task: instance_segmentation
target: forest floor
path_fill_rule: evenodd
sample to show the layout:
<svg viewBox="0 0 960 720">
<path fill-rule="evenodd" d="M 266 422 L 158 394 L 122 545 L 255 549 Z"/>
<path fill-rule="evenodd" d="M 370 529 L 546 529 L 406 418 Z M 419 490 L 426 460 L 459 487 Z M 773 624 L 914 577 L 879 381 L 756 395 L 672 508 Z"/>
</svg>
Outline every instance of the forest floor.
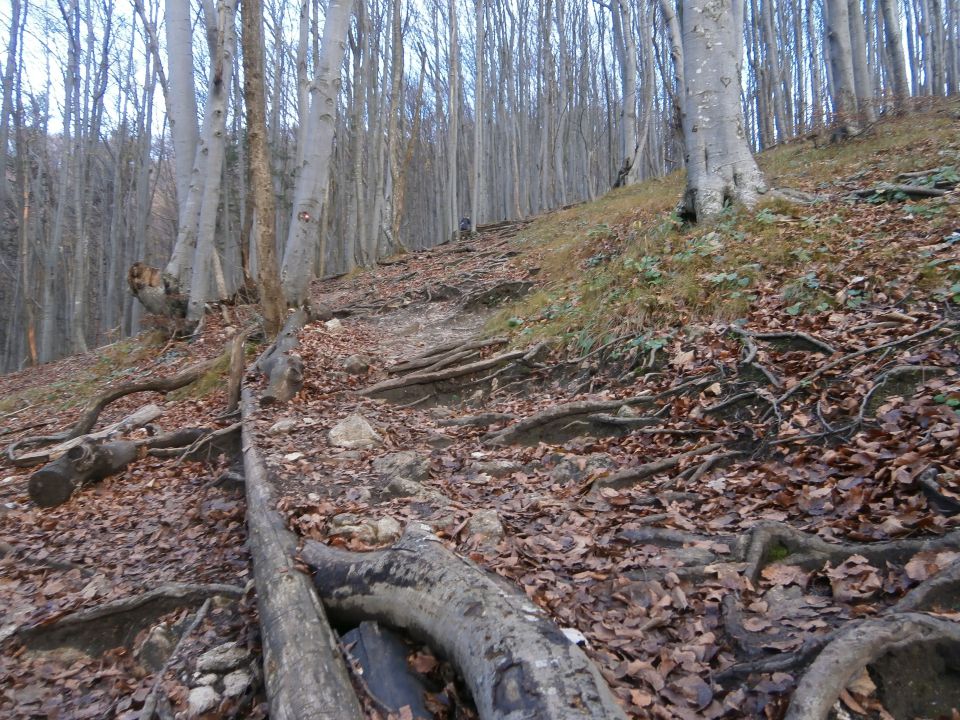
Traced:
<svg viewBox="0 0 960 720">
<path fill-rule="evenodd" d="M 956 103 L 898 122 L 883 122 L 858 139 L 818 149 L 802 141 L 760 156 L 770 183 L 816 196 L 810 204 L 773 198 L 751 213 L 730 211 L 708 227 L 684 227 L 672 214 L 683 180 L 675 175 L 528 221 L 491 226 L 425 252 L 396 256 L 377 268 L 315 284 L 313 305 L 331 307 L 340 319 L 309 324 L 299 334 L 304 386 L 288 404 L 257 407 L 249 421 L 289 526 L 301 536 L 358 552 L 391 544 L 410 521 L 428 524 L 447 547 L 519 588 L 571 636 L 578 636 L 630 717 L 761 718 L 804 717 L 901 718 L 951 716 L 960 711 L 956 616 L 960 601 L 960 361 L 960 138 Z M 260 637 L 244 528 L 245 504 L 229 462 L 145 457 L 53 509 L 38 508 L 25 495 L 30 469 L 8 468 L 0 479 L 0 683 L 0 714 L 12 717 L 140 717 L 143 705 L 161 697 L 159 713 L 185 713 L 205 682 L 216 695 L 207 717 L 261 717 L 267 712 L 257 668 Z M 136 342 L 0 379 L 0 429 L 9 441 L 69 425 L 105 382 L 171 373 L 198 359 L 216 357 L 252 310 L 231 308 L 210 318 L 202 339 L 160 347 Z M 92 643 L 102 628 L 84 619 L 84 639 L 72 638 L 61 622 L 82 610 L 128 600 L 172 582 L 200 587 L 190 600 L 145 610 L 126 624 L 123 637 Z M 166 400 L 161 428 L 224 425 L 223 367 Z M 375 431 L 360 447 L 341 447 L 329 431 L 357 414 Z M 148 400 L 133 394 L 107 406 L 102 421 L 118 420 Z M 442 680 L 430 707 L 469 717 Z M 161 620 L 171 628 L 163 661 L 149 663 Z M 207 653 L 229 642 L 237 657 L 217 669 Z M 417 648 L 415 666 L 432 669 L 429 649 Z M 264 382 L 251 373 L 246 380 L 255 393 Z M 387 714 L 368 702 L 370 716 Z"/>
</svg>

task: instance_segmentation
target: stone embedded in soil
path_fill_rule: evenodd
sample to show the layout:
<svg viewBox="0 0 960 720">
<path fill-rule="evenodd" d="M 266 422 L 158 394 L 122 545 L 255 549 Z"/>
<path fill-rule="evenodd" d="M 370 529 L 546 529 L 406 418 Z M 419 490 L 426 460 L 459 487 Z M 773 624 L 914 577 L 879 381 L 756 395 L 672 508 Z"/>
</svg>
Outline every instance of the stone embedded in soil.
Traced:
<svg viewBox="0 0 960 720">
<path fill-rule="evenodd" d="M 360 354 L 355 354 L 348 357 L 343 363 L 343 367 L 346 372 L 355 375 L 361 375 L 365 374 L 369 371 L 370 363 L 369 358 Z"/>
<path fill-rule="evenodd" d="M 431 447 L 438 449 L 444 449 L 450 446 L 454 443 L 454 439 L 447 435 L 438 431 L 431 431 L 426 434 L 425 442 Z"/>
<path fill-rule="evenodd" d="M 391 517 L 384 517 L 377 521 L 375 529 L 376 533 L 377 541 L 381 543 L 392 543 L 399 539 L 403 529 L 400 523 L 395 519 Z"/>
<path fill-rule="evenodd" d="M 197 670 L 203 672 L 225 672 L 234 669 L 249 657 L 249 653 L 246 649 L 239 647 L 234 641 L 219 646 L 201 655 L 197 662 Z"/>
<path fill-rule="evenodd" d="M 169 627 L 163 623 L 152 628 L 148 636 L 143 642 L 137 652 L 140 663 L 150 672 L 155 672 L 161 669 L 172 652 L 176 643 L 176 637 Z"/>
<path fill-rule="evenodd" d="M 279 435 L 288 433 L 295 429 L 298 425 L 297 421 L 292 418 L 281 418 L 272 425 L 268 430 L 268 434 L 273 435 Z"/>
<path fill-rule="evenodd" d="M 594 453 L 584 457 L 563 458 L 549 472 L 550 479 L 557 483 L 566 484 L 585 481 L 587 477 L 598 471 L 612 469 L 616 464 L 609 455 L 602 453 Z"/>
<path fill-rule="evenodd" d="M 227 697 L 235 697 L 243 694 L 250 686 L 252 682 L 252 675 L 246 670 L 242 669 L 238 669 L 225 676 L 223 680 L 224 688 L 224 695 Z"/>
<path fill-rule="evenodd" d="M 413 451 L 403 451 L 376 458 L 373 463 L 373 470 L 389 480 L 400 479 L 421 483 L 429 476 L 430 463 L 428 459 Z"/>
<path fill-rule="evenodd" d="M 331 445 L 348 449 L 370 448 L 381 445 L 383 441 L 366 419 L 357 413 L 349 416 L 332 428 L 327 435 Z"/>
<path fill-rule="evenodd" d="M 188 703 L 188 717 L 193 718 L 197 717 L 214 709 L 220 703 L 220 696 L 212 687 L 206 686 L 201 686 L 192 689 L 189 694 Z"/>
<path fill-rule="evenodd" d="M 197 686 L 213 686 L 219 681 L 220 677 L 217 673 L 208 673 L 198 678 L 195 682 Z"/>
<path fill-rule="evenodd" d="M 336 334 L 343 330 L 343 326 L 340 320 L 336 318 L 330 320 L 325 322 L 324 326 L 328 332 Z"/>
<path fill-rule="evenodd" d="M 490 539 L 499 539 L 505 533 L 497 511 L 490 509 L 479 511 L 472 516 L 467 523 L 466 530 L 469 535 L 483 535 Z"/>
<path fill-rule="evenodd" d="M 478 461 L 471 464 L 469 469 L 474 472 L 487 475 L 496 478 L 501 478 L 506 477 L 522 470 L 522 464 L 515 461 L 500 459 L 485 461 Z"/>
</svg>

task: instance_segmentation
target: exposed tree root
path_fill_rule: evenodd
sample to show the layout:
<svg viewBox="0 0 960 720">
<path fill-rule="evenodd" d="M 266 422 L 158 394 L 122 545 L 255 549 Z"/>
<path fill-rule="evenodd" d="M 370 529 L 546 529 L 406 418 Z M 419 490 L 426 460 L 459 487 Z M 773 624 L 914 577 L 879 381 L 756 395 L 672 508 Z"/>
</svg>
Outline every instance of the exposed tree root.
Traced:
<svg viewBox="0 0 960 720">
<path fill-rule="evenodd" d="M 480 716 L 483 720 L 533 718 L 624 718 L 623 714 L 598 671 L 579 647 L 568 640 L 526 596 L 505 586 L 476 567 L 445 549 L 435 537 L 412 524 L 398 543 L 387 550 L 360 554 L 343 551 L 312 541 L 306 541 L 302 558 L 318 570 L 315 579 L 323 600 L 330 610 L 351 619 L 374 619 L 405 630 L 443 652 L 455 664 L 470 689 Z"/>
<path fill-rule="evenodd" d="M 490 412 L 476 415 L 471 415 L 449 418 L 444 418 L 437 421 L 437 426 L 448 427 L 487 427 L 494 424 L 502 422 L 508 422 L 517 418 L 514 414 L 507 413 Z"/>
<path fill-rule="evenodd" d="M 165 673 L 178 661 L 183 646 L 186 640 L 193 635 L 208 613 L 213 601 L 208 597 L 195 615 L 190 624 L 181 635 L 176 645 L 160 670 L 156 673 L 148 694 L 139 714 L 139 720 L 151 720 L 157 714 L 159 693 Z"/>
<path fill-rule="evenodd" d="M 900 613 L 866 621 L 843 630 L 822 651 L 804 674 L 793 695 L 785 720 L 826 720 L 842 691 L 865 667 L 885 654 L 919 644 L 949 646 L 948 653 L 955 654 L 960 647 L 960 624 L 949 620 L 917 613 Z"/>
<path fill-rule="evenodd" d="M 257 361 L 256 366 L 259 371 L 268 377 L 268 386 L 261 394 L 259 403 L 263 406 L 288 402 L 302 388 L 303 378 L 303 361 L 295 352 L 299 347 L 298 333 L 310 320 L 310 315 L 306 308 L 300 308 L 289 316 L 275 341 L 261 355 Z"/>
<path fill-rule="evenodd" d="M 466 352 L 484 349 L 484 348 L 504 344 L 508 339 L 501 337 L 465 342 L 456 341 L 437 346 L 406 360 L 399 362 L 388 368 L 387 372 L 394 374 L 406 373 L 412 371 L 421 370 L 445 362 Z"/>
<path fill-rule="evenodd" d="M 294 561 L 298 540 L 275 509 L 277 499 L 269 481 L 267 470 L 256 449 L 250 423 L 253 401 L 249 391 L 244 389 L 241 405 L 243 419 L 243 454 L 246 479 L 248 542 L 253 562 L 261 629 L 263 638 L 264 672 L 271 718 L 279 720 L 309 720 L 319 717 L 330 717 L 335 708 L 338 718 L 360 720 L 363 716 L 345 665 L 337 647 L 337 641 L 309 578 L 298 571 Z"/>
<path fill-rule="evenodd" d="M 99 654 L 109 649 L 122 646 L 131 647 L 135 637 L 142 630 L 150 626 L 157 618 L 181 607 L 198 606 L 211 597 L 218 595 L 231 598 L 241 598 L 243 589 L 228 585 L 168 583 L 133 597 L 112 601 L 97 607 L 78 611 L 48 622 L 44 621 L 18 630 L 16 634 L 22 643 L 33 650 L 47 650 L 64 646 L 74 647 L 88 653 Z"/>
<path fill-rule="evenodd" d="M 600 487 L 623 488 L 659 473 L 676 467 L 686 459 L 715 452 L 725 446 L 721 443 L 713 443 L 692 450 L 635 467 L 630 467 L 592 481 L 588 484 L 595 488 Z"/>
<path fill-rule="evenodd" d="M 69 429 L 55 435 L 26 438 L 10 445 L 6 451 L 8 460 L 13 464 L 19 466 L 18 462 L 17 451 L 24 448 L 61 442 L 79 437 L 88 433 L 94 426 L 104 408 L 121 397 L 140 392 L 154 392 L 167 393 L 193 383 L 209 371 L 218 360 L 212 359 L 191 365 L 175 375 L 166 378 L 145 380 L 126 383 L 103 393 L 88 403 L 85 407 L 76 423 Z M 32 454 L 30 462 L 26 466 L 45 462 L 49 459 L 46 455 Z"/>
<path fill-rule="evenodd" d="M 779 397 L 775 401 L 774 405 L 779 406 L 802 388 L 808 387 L 812 382 L 831 370 L 853 359 L 885 349 L 901 346 L 935 333 L 952 324 L 950 320 L 943 320 L 930 327 L 906 337 L 862 349 L 842 356 L 824 365 L 807 375 Z"/>
<path fill-rule="evenodd" d="M 955 530 L 945 535 L 931 538 L 905 539 L 872 543 L 830 543 L 815 535 L 810 535 L 783 523 L 763 523 L 751 528 L 750 542 L 745 558 L 747 565 L 745 576 L 754 583 L 759 577 L 760 573 L 772 557 L 779 557 L 790 564 L 809 569 L 819 568 L 828 561 L 837 566 L 853 555 L 860 555 L 876 566 L 882 567 L 885 562 L 903 564 L 918 552 L 960 548 L 960 530 Z"/>
<path fill-rule="evenodd" d="M 914 389 L 925 382 L 929 378 L 939 377 L 947 372 L 947 368 L 935 366 L 922 366 L 898 365 L 885 371 L 879 375 L 862 400 L 857 421 L 862 422 L 867 416 L 873 414 L 886 397 L 896 394 L 905 393 L 903 386 L 904 382 Z M 887 384 L 893 384 L 893 389 L 887 390 Z"/>
<path fill-rule="evenodd" d="M 375 396 L 393 390 L 414 386 L 430 384 L 471 375 L 491 368 L 501 364 L 506 363 L 522 358 L 526 355 L 525 349 L 504 353 L 476 362 L 431 372 L 420 372 L 381 382 L 362 390 L 361 394 L 365 396 Z"/>
<path fill-rule="evenodd" d="M 484 437 L 484 443 L 491 445 L 509 445 L 538 440 L 546 426 L 555 424 L 559 421 L 571 422 L 580 417 L 614 412 L 625 406 L 650 405 L 693 388 L 698 388 L 715 382 L 718 378 L 715 373 L 688 381 L 657 395 L 643 395 L 614 400 L 591 401 L 587 400 L 570 402 L 551 407 L 524 418 L 497 432 L 491 433 Z"/>
</svg>

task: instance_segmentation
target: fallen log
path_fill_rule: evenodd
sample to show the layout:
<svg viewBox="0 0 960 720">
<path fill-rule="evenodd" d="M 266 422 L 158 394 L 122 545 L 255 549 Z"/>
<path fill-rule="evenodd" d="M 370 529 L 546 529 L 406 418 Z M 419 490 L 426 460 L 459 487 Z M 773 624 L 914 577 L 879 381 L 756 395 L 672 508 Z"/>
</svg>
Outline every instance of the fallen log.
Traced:
<svg viewBox="0 0 960 720">
<path fill-rule="evenodd" d="M 88 434 L 93 427 L 105 407 L 121 397 L 140 392 L 154 392 L 167 393 L 190 384 L 206 374 L 218 360 L 212 359 L 197 363 L 170 377 L 126 383 L 103 393 L 89 402 L 85 407 L 76 423 L 70 428 L 54 435 L 24 438 L 8 446 L 6 452 L 7 458 L 14 466 L 29 466 L 45 462 L 50 458 L 46 456 L 31 455 L 28 463 L 20 465 L 21 458 L 17 456 L 17 451 L 23 448 L 67 441 Z"/>
<path fill-rule="evenodd" d="M 360 719 L 363 715 L 332 630 L 309 578 L 298 570 L 294 561 L 298 540 L 275 509 L 277 499 L 270 485 L 267 470 L 255 446 L 250 423 L 253 401 L 250 391 L 245 389 L 241 399 L 243 456 L 246 481 L 248 543 L 252 558 L 263 645 L 263 665 L 270 717 L 275 720 L 313 720 L 317 718 Z"/>
<path fill-rule="evenodd" d="M 85 439 L 69 448 L 66 452 L 31 475 L 28 485 L 29 496 L 41 507 L 53 507 L 67 502 L 75 491 L 83 486 L 119 472 L 128 464 L 138 457 L 141 448 L 170 448 L 187 446 L 210 431 L 203 428 L 193 428 L 178 431 L 154 438 L 135 441 L 125 440 L 106 442 L 98 442 L 92 439 Z"/>
<path fill-rule="evenodd" d="M 298 333 L 310 320 L 310 316 L 306 308 L 300 308 L 289 316 L 276 339 L 258 359 L 256 365 L 257 369 L 268 378 L 268 386 L 260 395 L 260 405 L 264 406 L 287 402 L 299 391 L 303 383 L 303 361 L 295 352 L 299 347 Z"/>
<path fill-rule="evenodd" d="M 423 527 L 411 523 L 398 543 L 386 550 L 366 553 L 351 553 L 308 539 L 300 556 L 317 571 L 315 581 L 326 608 L 350 621 L 375 620 L 405 631 L 448 656 L 465 680 L 482 720 L 597 718 L 625 718 L 595 665 L 524 595 L 449 551 Z"/>
<path fill-rule="evenodd" d="M 65 454 L 72 448 L 86 441 L 97 442 L 109 439 L 115 435 L 145 426 L 162 415 L 163 411 L 159 406 L 151 404 L 139 409 L 117 422 L 107 426 L 96 432 L 83 435 L 60 443 L 40 452 L 27 453 L 18 456 L 11 462 L 18 467 L 27 467 L 44 463 L 55 460 Z"/>
</svg>

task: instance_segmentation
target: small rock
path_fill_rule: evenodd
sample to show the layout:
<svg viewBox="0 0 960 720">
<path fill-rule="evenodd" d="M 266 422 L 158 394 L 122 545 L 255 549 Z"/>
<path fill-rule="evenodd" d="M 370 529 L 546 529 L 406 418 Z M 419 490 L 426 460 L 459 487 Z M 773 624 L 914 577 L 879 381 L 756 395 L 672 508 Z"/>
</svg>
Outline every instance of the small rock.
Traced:
<svg viewBox="0 0 960 720">
<path fill-rule="evenodd" d="M 201 676 L 195 681 L 197 686 L 214 686 L 220 678 L 219 674 L 214 673 L 210 673 Z"/>
<path fill-rule="evenodd" d="M 248 671 L 243 669 L 239 669 L 230 673 L 224 677 L 224 695 L 227 697 L 235 697 L 243 694 L 250 686 L 252 682 L 252 677 Z"/>
<path fill-rule="evenodd" d="M 475 472 L 498 478 L 506 477 L 514 473 L 522 470 L 522 464 L 514 461 L 498 459 L 475 462 L 471 464 L 470 469 Z"/>
<path fill-rule="evenodd" d="M 452 445 L 454 442 L 453 438 L 439 431 L 428 431 L 425 440 L 430 447 L 437 449 L 444 449 Z"/>
<path fill-rule="evenodd" d="M 332 428 L 328 434 L 328 438 L 331 445 L 349 449 L 368 448 L 383 444 L 382 438 L 376 432 L 365 418 L 358 414 L 352 414 Z"/>
<path fill-rule="evenodd" d="M 334 317 L 333 319 L 326 321 L 324 325 L 328 332 L 335 334 L 340 332 L 343 330 L 343 326 L 340 320 Z"/>
<path fill-rule="evenodd" d="M 279 435 L 289 433 L 297 427 L 297 421 L 292 418 L 281 418 L 271 426 L 267 432 L 270 435 Z"/>
<path fill-rule="evenodd" d="M 249 652 L 245 649 L 240 647 L 234 642 L 229 642 L 212 649 L 199 657 L 197 663 L 197 670 L 203 672 L 225 672 L 235 668 L 248 658 Z"/>
<path fill-rule="evenodd" d="M 374 460 L 372 466 L 375 471 L 385 478 L 410 480 L 419 483 L 428 478 L 430 465 L 429 460 L 412 451 L 402 451 L 379 457 Z"/>
<path fill-rule="evenodd" d="M 201 686 L 192 689 L 189 694 L 188 702 L 189 706 L 188 713 L 188 717 L 194 718 L 212 710 L 220 703 L 220 696 L 212 687 L 206 686 Z"/>
<path fill-rule="evenodd" d="M 343 364 L 343 368 L 349 373 L 353 375 L 362 375 L 368 372 L 370 365 L 369 357 L 359 354 L 355 354 L 347 357 Z"/>
<path fill-rule="evenodd" d="M 504 530 L 502 524 L 496 511 L 492 510 L 481 510 L 473 515 L 467 523 L 466 530 L 469 535 L 484 535 L 490 539 L 498 539 L 503 536 Z"/>
<path fill-rule="evenodd" d="M 330 536 L 336 536 L 357 539 L 366 544 L 371 545 L 377 542 L 376 528 L 372 524 L 366 523 L 355 525 L 345 525 L 330 529 Z"/>
<path fill-rule="evenodd" d="M 138 650 L 139 661 L 148 671 L 155 672 L 161 669 L 172 652 L 176 642 L 176 637 L 170 628 L 165 624 L 161 624 L 152 628 Z"/>
<path fill-rule="evenodd" d="M 340 513 L 340 514 L 333 516 L 330 521 L 331 528 L 338 528 L 358 524 L 360 521 L 360 517 L 353 513 Z"/>
<path fill-rule="evenodd" d="M 583 481 L 592 474 L 600 470 L 613 468 L 616 463 L 609 455 L 602 453 L 593 453 L 585 457 L 581 456 L 573 456 L 561 459 L 554 468 L 550 470 L 549 475 L 554 482 L 564 484 Z"/>
<path fill-rule="evenodd" d="M 618 416 L 616 417 L 627 418 L 637 417 L 641 415 L 636 409 L 628 405 L 623 405 L 618 410 L 616 414 Z"/>
<path fill-rule="evenodd" d="M 400 536 L 402 532 L 402 526 L 397 520 L 391 517 L 385 517 L 377 521 L 375 528 L 377 541 L 384 544 L 395 542 Z"/>
</svg>

